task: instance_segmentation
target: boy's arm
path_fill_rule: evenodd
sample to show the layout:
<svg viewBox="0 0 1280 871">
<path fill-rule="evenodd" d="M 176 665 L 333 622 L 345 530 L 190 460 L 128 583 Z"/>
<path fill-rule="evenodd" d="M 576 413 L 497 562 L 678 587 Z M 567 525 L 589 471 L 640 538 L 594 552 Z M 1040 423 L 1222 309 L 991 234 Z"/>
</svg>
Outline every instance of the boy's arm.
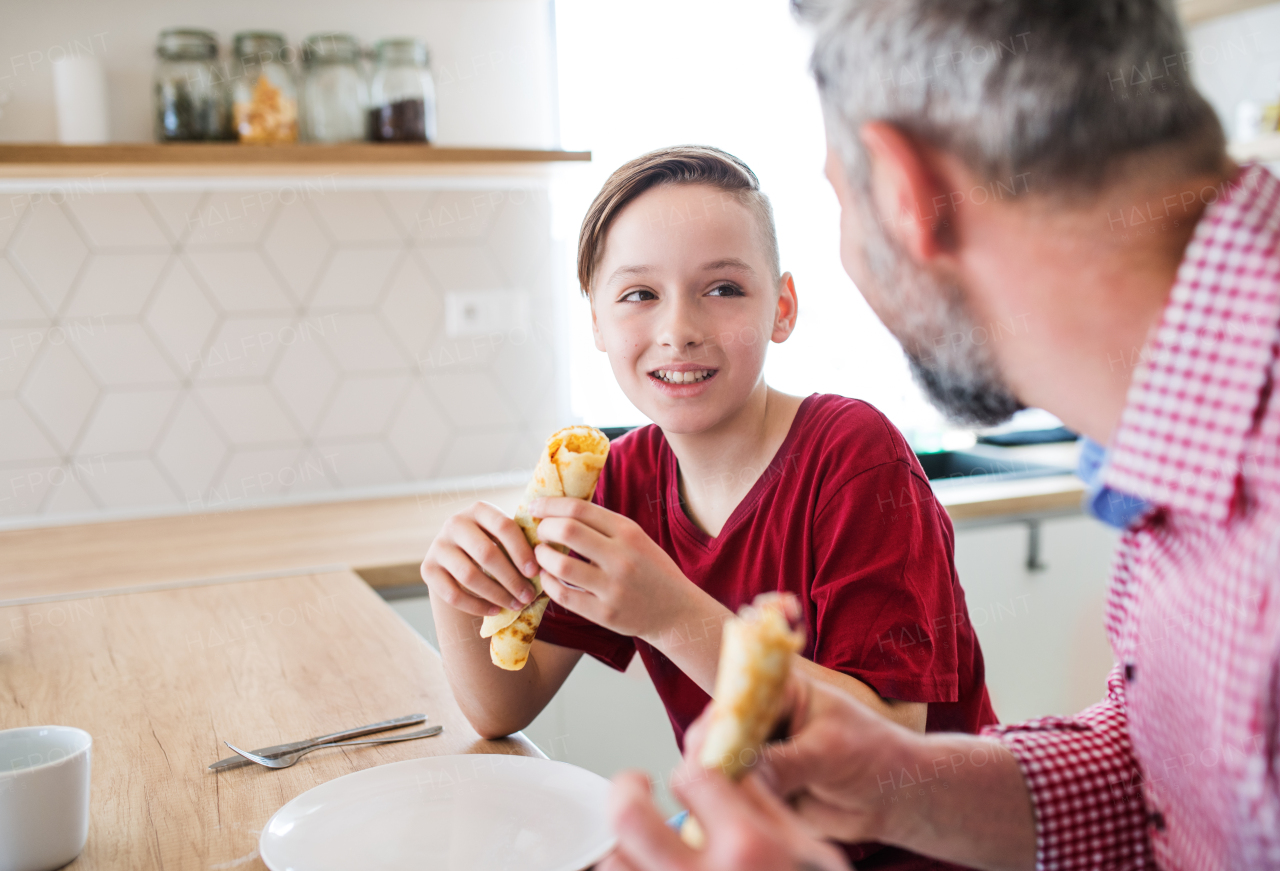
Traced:
<svg viewBox="0 0 1280 871">
<path fill-rule="evenodd" d="M 491 663 L 489 639 L 479 637 L 480 619 L 444 604 L 432 601 L 432 610 L 445 672 L 457 702 L 470 723 L 482 737 L 491 739 L 506 736 L 527 727 L 553 697 L 582 656 L 578 651 L 535 640 L 524 669 L 510 672 Z"/>
<path fill-rule="evenodd" d="M 640 638 L 661 652 L 710 696 L 714 688 L 723 625 L 733 612 L 687 578 L 671 558 L 632 520 L 582 500 L 546 499 L 532 505 L 534 516 L 543 517 L 538 533 L 544 541 L 563 545 L 589 559 L 587 563 L 542 544 L 536 550 L 545 591 L 557 604 L 619 634 Z M 928 705 L 884 700 L 866 682 L 797 657 L 804 674 L 839 688 L 896 723 L 923 732 Z"/>
<path fill-rule="evenodd" d="M 485 738 L 498 738 L 524 728 L 539 714 L 573 669 L 581 653 L 535 640 L 525 669 L 507 672 L 491 663 L 489 639 L 480 637 L 480 626 L 485 615 L 498 612 L 499 607 L 520 607 L 523 599 L 531 600 L 535 591 L 517 564 L 531 574 L 537 570 L 532 551 L 518 526 L 492 505 L 480 502 L 448 519 L 431 545 L 421 567 L 422 578 L 429 588 L 432 611 L 446 675 L 460 707 L 474 728 Z"/>
</svg>

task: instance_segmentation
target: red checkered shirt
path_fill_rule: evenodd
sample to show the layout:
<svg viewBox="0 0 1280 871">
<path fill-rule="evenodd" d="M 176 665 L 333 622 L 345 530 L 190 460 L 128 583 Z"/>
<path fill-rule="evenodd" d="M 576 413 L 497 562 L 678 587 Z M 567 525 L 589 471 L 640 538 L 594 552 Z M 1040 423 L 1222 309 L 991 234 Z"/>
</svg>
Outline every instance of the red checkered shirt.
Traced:
<svg viewBox="0 0 1280 871">
<path fill-rule="evenodd" d="M 1280 342 L 1280 182 L 1260 166 L 1251 166 L 1222 188 L 1196 192 L 1210 203 L 1194 232 L 1154 338 L 1141 353 L 1104 476 L 1107 487 L 1139 497 L 1154 506 L 1122 539 L 1109 588 L 1106 623 L 1117 664 L 1104 701 L 1073 717 L 1050 717 L 988 730 L 1017 756 L 1037 813 L 1037 866 L 1046 869 L 1254 869 L 1280 866 L 1280 472 L 1280 400 L 1270 401 Z"/>
</svg>

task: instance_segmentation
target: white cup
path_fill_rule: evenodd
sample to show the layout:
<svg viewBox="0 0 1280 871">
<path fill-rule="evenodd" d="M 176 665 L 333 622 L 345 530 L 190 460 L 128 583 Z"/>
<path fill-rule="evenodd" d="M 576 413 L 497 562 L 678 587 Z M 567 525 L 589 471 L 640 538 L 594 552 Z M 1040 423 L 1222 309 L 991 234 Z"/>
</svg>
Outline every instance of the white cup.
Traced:
<svg viewBox="0 0 1280 871">
<path fill-rule="evenodd" d="M 81 729 L 60 726 L 36 726 L 0 731 L 0 871 L 51 871 L 70 862 L 80 854 L 87 840 L 89 817 L 91 736 Z"/>
</svg>

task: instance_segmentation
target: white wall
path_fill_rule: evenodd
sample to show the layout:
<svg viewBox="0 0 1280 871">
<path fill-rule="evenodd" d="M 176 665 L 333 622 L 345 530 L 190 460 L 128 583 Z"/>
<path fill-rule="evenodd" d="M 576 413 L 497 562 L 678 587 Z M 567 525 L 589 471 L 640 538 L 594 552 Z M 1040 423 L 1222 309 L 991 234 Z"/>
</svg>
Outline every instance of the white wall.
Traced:
<svg viewBox="0 0 1280 871">
<path fill-rule="evenodd" d="M 148 141 L 152 138 L 151 84 L 156 36 L 160 30 L 184 25 L 215 30 L 226 52 L 234 31 L 257 29 L 281 31 L 295 45 L 311 33 L 336 30 L 353 33 L 365 44 L 385 36 L 408 35 L 424 39 L 430 48 L 439 101 L 439 139 L 442 144 L 547 147 L 558 143 L 554 51 L 550 0 L 320 0 L 284 2 L 251 0 L 6 0 L 0 8 L 0 101 L 0 141 L 51 141 L 57 138 L 50 57 L 93 50 L 103 63 L 108 77 L 112 140 Z"/>
</svg>

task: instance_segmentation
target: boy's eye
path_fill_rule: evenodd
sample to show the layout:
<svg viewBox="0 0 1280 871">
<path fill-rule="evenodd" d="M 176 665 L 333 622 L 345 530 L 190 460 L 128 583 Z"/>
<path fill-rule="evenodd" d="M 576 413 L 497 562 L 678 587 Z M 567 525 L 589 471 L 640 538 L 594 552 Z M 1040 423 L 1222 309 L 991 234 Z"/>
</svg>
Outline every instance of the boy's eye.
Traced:
<svg viewBox="0 0 1280 871">
<path fill-rule="evenodd" d="M 734 285 L 725 284 L 716 287 L 711 291 L 711 295 L 716 296 L 744 296 L 743 292 Z"/>
<path fill-rule="evenodd" d="M 641 289 L 628 292 L 618 299 L 619 301 L 626 302 L 640 302 L 653 300 L 657 298 L 656 294 L 650 290 Z"/>
</svg>

